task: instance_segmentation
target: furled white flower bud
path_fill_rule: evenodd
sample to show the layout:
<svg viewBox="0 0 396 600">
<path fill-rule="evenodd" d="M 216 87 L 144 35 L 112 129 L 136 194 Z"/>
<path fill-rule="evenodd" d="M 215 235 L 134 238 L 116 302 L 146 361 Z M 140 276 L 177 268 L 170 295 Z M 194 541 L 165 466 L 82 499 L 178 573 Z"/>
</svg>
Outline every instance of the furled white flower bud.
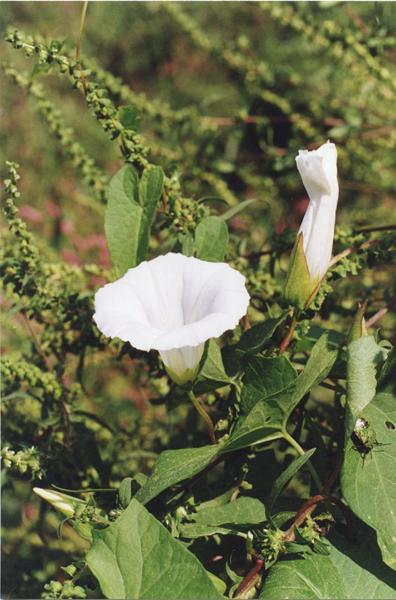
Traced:
<svg viewBox="0 0 396 600">
<path fill-rule="evenodd" d="M 101 331 L 107 336 L 120 338 L 141 351 L 158 350 L 168 372 L 175 382 L 182 385 L 195 379 L 203 353 L 205 341 L 218 337 L 227 330 L 234 329 L 240 318 L 246 313 L 250 298 L 245 287 L 245 279 L 240 273 L 226 264 L 209 262 L 175 253 L 169 253 L 129 269 L 125 275 L 116 281 L 106 285 L 96 293 L 94 320 Z"/>
<path fill-rule="evenodd" d="M 334 236 L 335 218 L 339 192 L 337 176 L 337 152 L 334 143 L 327 142 L 315 151 L 300 150 L 296 160 L 297 167 L 310 200 L 306 213 L 300 227 L 295 247 L 291 258 L 285 290 L 285 297 L 301 308 L 306 308 L 312 300 L 330 264 Z"/>
<path fill-rule="evenodd" d="M 309 271 L 312 278 L 318 278 L 322 279 L 328 269 L 332 253 L 333 240 L 334 236 L 335 218 L 339 192 L 337 176 L 337 152 L 334 143 L 327 142 L 317 150 L 311 151 L 304 150 L 299 152 L 296 161 L 299 172 L 310 199 L 309 205 L 299 230 L 303 235 L 303 246 Z"/>
<path fill-rule="evenodd" d="M 86 503 L 80 499 L 58 492 L 53 490 L 36 487 L 34 487 L 33 490 L 38 496 L 51 504 L 55 508 L 63 514 L 68 517 L 73 517 L 75 514 L 76 506 L 80 504 L 84 505 Z"/>
</svg>

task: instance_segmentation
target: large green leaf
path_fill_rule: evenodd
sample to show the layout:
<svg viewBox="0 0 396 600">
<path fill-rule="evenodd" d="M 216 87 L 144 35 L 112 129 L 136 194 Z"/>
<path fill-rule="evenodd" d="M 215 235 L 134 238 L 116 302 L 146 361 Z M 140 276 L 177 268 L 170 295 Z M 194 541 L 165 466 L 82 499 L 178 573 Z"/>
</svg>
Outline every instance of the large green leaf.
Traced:
<svg viewBox="0 0 396 600">
<path fill-rule="evenodd" d="M 241 396 L 241 414 L 229 438 L 224 447 L 224 451 L 240 449 L 249 445 L 282 437 L 282 431 L 290 413 L 296 375 L 294 369 L 285 357 L 266 358 L 260 357 L 250 357 L 246 367 Z"/>
<path fill-rule="evenodd" d="M 137 492 L 136 499 L 145 504 L 169 487 L 174 485 L 197 474 L 209 464 L 219 451 L 219 446 L 215 445 L 211 445 L 198 448 L 189 448 L 177 450 L 167 450 L 161 453 L 155 465 L 151 475 L 144 486 Z"/>
<path fill-rule="evenodd" d="M 327 334 L 328 345 L 338 347 L 342 346 L 345 342 L 345 335 L 335 330 L 329 329 L 325 329 L 317 325 L 311 325 L 307 333 L 301 339 L 297 341 L 295 347 L 296 351 L 300 352 L 311 352 L 312 344 L 317 342 L 320 337 L 325 333 Z"/>
<path fill-rule="evenodd" d="M 115 275 L 119 278 L 130 268 L 135 266 L 145 259 L 150 237 L 150 231 L 158 202 L 161 196 L 163 184 L 163 170 L 159 167 L 150 167 L 145 169 L 140 180 L 134 168 L 130 165 L 126 165 L 119 170 L 110 181 L 107 193 L 108 202 L 105 215 L 105 230 L 110 254 Z"/>
<path fill-rule="evenodd" d="M 313 554 L 305 558 L 288 558 L 277 563 L 270 571 L 261 591 L 260 598 L 267 600 L 278 600 L 282 598 L 287 598 L 291 600 L 326 599 L 375 600 L 395 598 L 396 580 L 396 574 L 382 562 L 378 550 L 363 537 L 354 543 L 349 542 L 339 536 L 334 536 L 329 547 L 329 555 Z"/>
<path fill-rule="evenodd" d="M 202 360 L 202 364 L 199 372 L 197 378 L 194 383 L 194 389 L 197 394 L 201 394 L 213 389 L 229 384 L 231 381 L 225 370 L 220 349 L 215 339 L 212 339 L 207 342 Z"/>
<path fill-rule="evenodd" d="M 351 417 L 355 420 L 364 408 L 375 396 L 377 383 L 376 376 L 377 367 L 385 360 L 386 354 L 385 350 L 377 344 L 373 336 L 366 336 L 352 342 L 348 345 L 347 354 L 347 360 L 348 380 L 347 385 L 348 407 L 351 413 Z"/>
<path fill-rule="evenodd" d="M 264 504 L 258 499 L 250 497 L 241 497 L 231 502 L 217 506 L 206 508 L 195 513 L 192 517 L 196 523 L 215 526 L 228 525 L 242 525 L 263 523 L 266 519 L 266 512 Z"/>
<path fill-rule="evenodd" d="M 264 504 L 255 498 L 247 497 L 240 497 L 233 501 L 223 504 L 200 509 L 197 513 L 192 515 L 194 523 L 186 523 L 180 526 L 180 536 L 192 539 L 217 534 L 221 534 L 225 535 L 238 533 L 238 530 L 247 526 L 256 525 L 266 521 L 266 512 Z"/>
<path fill-rule="evenodd" d="M 223 452 L 228 452 L 243 448 L 247 446 L 277 439 L 283 436 L 282 432 L 292 408 L 292 388 L 278 394 L 257 402 L 246 416 L 240 416 L 230 437 L 224 445 Z"/>
<path fill-rule="evenodd" d="M 226 535 L 235 534 L 239 533 L 234 529 L 234 526 L 230 526 L 210 525 L 203 523 L 184 523 L 179 526 L 179 533 L 182 538 L 196 539 L 196 538 L 212 536 L 218 534 Z"/>
<path fill-rule="evenodd" d="M 296 372 L 287 358 L 283 356 L 270 358 L 250 357 L 246 365 L 244 379 L 241 396 L 241 410 L 243 414 L 247 414 L 258 401 L 263 401 L 284 391 L 291 386 L 296 377 Z"/>
<path fill-rule="evenodd" d="M 247 353 L 256 353 L 262 350 L 267 344 L 270 341 L 276 330 L 285 320 L 288 314 L 288 310 L 280 316 L 275 318 L 269 318 L 263 322 L 255 325 L 243 333 L 239 341 L 234 348 L 238 351 L 236 352 Z"/>
<path fill-rule="evenodd" d="M 110 182 L 107 193 L 107 205 L 105 215 L 105 232 L 114 272 L 116 277 L 120 277 L 130 268 L 137 264 L 139 236 L 143 213 L 143 209 L 138 202 L 138 175 L 132 166 L 126 165 L 116 173 Z"/>
<path fill-rule="evenodd" d="M 303 374 L 296 379 L 294 369 L 285 357 L 278 357 L 271 359 L 256 357 L 250 357 L 242 391 L 242 412 L 228 440 L 221 446 L 208 446 L 183 450 L 174 450 L 166 451 L 161 454 L 147 483 L 138 491 L 136 498 L 144 504 L 169 487 L 197 474 L 207 466 L 215 456 L 256 444 L 281 438 L 286 427 L 287 420 L 298 401 L 305 393 L 306 386 L 313 385 L 328 373 L 335 359 L 337 352 L 334 348 L 326 353 L 322 337 L 314 347 L 323 351 L 324 356 L 317 356 L 318 352 L 313 353 L 319 365 L 319 371 L 315 372 L 310 358 Z M 296 394 L 294 384 L 300 381 L 300 392 Z"/>
<path fill-rule="evenodd" d="M 195 600 L 199 598 L 218 600 L 223 598 L 213 585 L 208 574 L 197 558 L 184 546 L 172 537 L 166 528 L 158 521 L 137 501 L 133 499 L 126 510 L 114 523 L 104 530 L 95 531 L 93 544 L 86 557 L 87 565 L 96 577 L 105 596 L 110 599 L 157 600 Z"/>
<path fill-rule="evenodd" d="M 203 260 L 212 261 L 223 261 L 227 248 L 229 235 L 228 232 L 228 228 L 225 222 L 222 218 L 214 216 L 210 216 L 203 219 L 196 228 L 195 235 L 195 245 L 197 257 Z"/>
<path fill-rule="evenodd" d="M 142 218 L 139 236 L 138 257 L 138 263 L 145 259 L 149 243 L 151 226 L 153 221 L 157 205 L 160 199 L 162 194 L 164 176 L 162 168 L 152 166 L 145 169 L 142 175 L 139 185 L 139 200 L 143 210 Z"/>
<path fill-rule="evenodd" d="M 346 444 L 344 462 L 341 480 L 344 497 L 354 512 L 364 521 L 376 530 L 379 544 L 382 549 L 384 560 L 396 568 L 396 414 L 396 399 L 393 395 L 386 393 L 380 393 L 358 415 L 366 420 L 370 429 L 374 431 L 376 440 L 381 445 L 376 445 L 363 458 L 354 446 L 354 442 L 349 435 Z"/>
<path fill-rule="evenodd" d="M 303 372 L 299 376 L 296 381 L 296 385 L 293 395 L 293 402 L 295 407 L 304 396 L 313 386 L 318 384 L 326 378 L 330 372 L 336 360 L 338 353 L 338 347 L 331 343 L 328 334 L 324 332 L 315 344 Z"/>
<path fill-rule="evenodd" d="M 272 440 L 282 437 L 288 418 L 293 410 L 308 391 L 316 384 L 322 381 L 329 373 L 337 357 L 338 349 L 328 343 L 327 334 L 323 334 L 315 345 L 303 372 L 294 380 L 293 373 L 293 368 L 283 356 L 271 360 L 257 357 L 252 359 L 248 364 L 242 394 L 242 412 L 229 439 L 224 446 L 224 451 L 236 450 L 250 445 Z"/>
</svg>

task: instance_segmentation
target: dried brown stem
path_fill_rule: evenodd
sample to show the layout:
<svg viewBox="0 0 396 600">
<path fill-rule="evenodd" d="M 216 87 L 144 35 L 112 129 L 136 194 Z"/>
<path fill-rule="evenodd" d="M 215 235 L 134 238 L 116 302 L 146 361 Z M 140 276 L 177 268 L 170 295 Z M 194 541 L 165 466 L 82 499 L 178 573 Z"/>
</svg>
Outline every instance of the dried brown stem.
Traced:
<svg viewBox="0 0 396 600">
<path fill-rule="evenodd" d="M 390 311 L 388 307 L 383 307 L 374 314 L 371 318 L 366 321 L 366 327 L 370 328 L 371 327 L 386 314 Z"/>
<path fill-rule="evenodd" d="M 391 225 L 376 226 L 361 228 L 356 230 L 356 233 L 365 233 L 381 231 L 389 231 L 396 230 L 396 223 Z"/>
<path fill-rule="evenodd" d="M 366 242 L 365 242 L 359 246 L 355 247 L 350 247 L 345 249 L 340 253 L 336 255 L 331 259 L 329 267 L 330 268 L 344 258 L 348 256 L 354 252 L 364 249 L 365 249 L 376 243 L 378 243 L 378 240 L 371 240 Z"/>
</svg>

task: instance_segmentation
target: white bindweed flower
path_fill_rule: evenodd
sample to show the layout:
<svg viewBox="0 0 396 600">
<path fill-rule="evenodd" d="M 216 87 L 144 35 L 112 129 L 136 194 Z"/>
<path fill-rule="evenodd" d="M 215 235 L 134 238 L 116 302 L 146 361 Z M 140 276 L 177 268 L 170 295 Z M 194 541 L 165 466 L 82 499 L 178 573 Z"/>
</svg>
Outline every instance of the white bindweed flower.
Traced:
<svg viewBox="0 0 396 600">
<path fill-rule="evenodd" d="M 309 271 L 312 278 L 322 279 L 328 269 L 331 259 L 334 235 L 335 219 L 339 190 L 337 176 L 337 154 L 336 147 L 333 143 L 327 142 L 314 151 L 300 150 L 296 160 L 297 167 L 310 200 L 306 213 L 300 227 L 299 232 L 303 234 L 303 247 Z"/>
<path fill-rule="evenodd" d="M 174 253 L 169 253 L 129 269 L 126 274 L 115 282 L 107 284 L 96 293 L 94 319 L 98 327 L 106 336 L 117 337 L 138 349 L 148 351 L 153 349 L 158 351 L 170 376 L 180 385 L 194 379 L 202 357 L 205 343 L 208 339 L 218 337 L 227 330 L 232 330 L 246 313 L 250 298 L 245 287 L 245 278 L 237 271 L 224 263 L 213 263 Z"/>
<path fill-rule="evenodd" d="M 334 143 L 327 142 L 314 151 L 300 150 L 296 160 L 297 167 L 310 200 L 309 204 L 299 230 L 297 240 L 291 256 L 285 288 L 285 297 L 300 308 L 305 308 L 310 304 L 318 289 L 321 281 L 329 268 L 332 252 L 336 211 L 339 191 L 337 176 L 337 152 Z"/>
</svg>

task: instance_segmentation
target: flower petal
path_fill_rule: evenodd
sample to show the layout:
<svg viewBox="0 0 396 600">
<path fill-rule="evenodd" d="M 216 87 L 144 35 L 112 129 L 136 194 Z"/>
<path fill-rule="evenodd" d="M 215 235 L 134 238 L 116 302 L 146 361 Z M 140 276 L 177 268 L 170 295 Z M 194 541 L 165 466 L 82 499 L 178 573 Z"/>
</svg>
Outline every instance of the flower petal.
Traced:
<svg viewBox="0 0 396 600">
<path fill-rule="evenodd" d="M 100 331 L 109 337 L 117 337 L 126 342 L 129 342 L 137 348 L 143 350 L 149 351 L 151 348 L 152 341 L 161 334 L 161 330 L 157 329 L 150 324 L 141 302 L 134 292 L 133 288 L 127 284 L 123 277 L 120 280 L 106 285 L 97 292 L 95 298 L 95 313 L 93 317 Z"/>
<path fill-rule="evenodd" d="M 304 150 L 300 150 L 299 154 L 296 158 L 296 164 L 310 199 L 324 194 L 331 195 L 338 192 L 337 171 L 337 152 L 336 147 L 333 143 L 327 142 L 317 149 L 312 151 Z"/>
<path fill-rule="evenodd" d="M 164 352 L 179 348 L 198 346 L 210 338 L 220 336 L 223 332 L 236 326 L 239 320 L 246 312 L 249 302 L 249 296 L 245 287 L 245 279 L 241 274 L 224 263 L 213 263 L 173 253 L 168 253 L 131 269 L 120 279 L 113 283 L 108 284 L 98 291 L 95 298 L 95 313 L 94 318 L 100 330 L 106 335 L 119 338 L 142 350 L 156 349 Z"/>
</svg>

